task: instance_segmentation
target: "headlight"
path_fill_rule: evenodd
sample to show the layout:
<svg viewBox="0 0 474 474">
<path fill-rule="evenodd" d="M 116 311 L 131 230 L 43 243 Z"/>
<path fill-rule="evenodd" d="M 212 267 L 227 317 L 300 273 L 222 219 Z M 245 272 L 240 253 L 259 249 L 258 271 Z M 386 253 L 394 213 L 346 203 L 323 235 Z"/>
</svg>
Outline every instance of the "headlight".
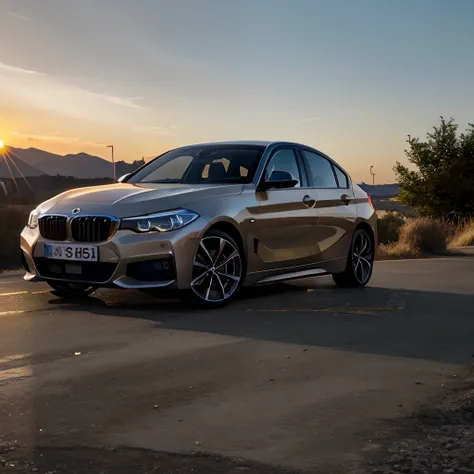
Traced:
<svg viewBox="0 0 474 474">
<path fill-rule="evenodd" d="M 192 222 L 200 216 L 192 211 L 182 209 L 181 209 L 137 217 L 125 218 L 121 220 L 120 229 L 128 229 L 133 231 L 142 233 L 154 231 L 167 232 L 179 229 Z"/>
<path fill-rule="evenodd" d="M 27 225 L 30 229 L 34 229 L 38 227 L 38 222 L 39 214 L 37 210 L 35 209 L 30 213 Z"/>
</svg>

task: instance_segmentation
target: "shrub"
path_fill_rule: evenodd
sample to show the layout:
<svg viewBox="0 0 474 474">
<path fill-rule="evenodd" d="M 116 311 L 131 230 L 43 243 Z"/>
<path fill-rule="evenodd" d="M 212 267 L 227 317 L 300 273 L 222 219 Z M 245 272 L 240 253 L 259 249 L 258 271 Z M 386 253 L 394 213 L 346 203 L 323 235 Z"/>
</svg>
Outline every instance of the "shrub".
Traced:
<svg viewBox="0 0 474 474">
<path fill-rule="evenodd" d="M 409 161 L 413 166 L 407 167 L 398 162 L 395 169 L 400 187 L 399 197 L 401 202 L 417 210 L 422 216 L 426 216 L 453 220 L 459 217 L 465 218 L 474 216 L 474 124 L 470 124 L 465 133 L 457 134 L 458 126 L 453 119 L 446 121 L 442 116 L 440 125 L 434 127 L 432 132 L 428 133 L 425 141 L 409 136 L 407 141 L 410 148 L 405 151 Z"/>
<path fill-rule="evenodd" d="M 382 259 L 399 258 L 414 258 L 424 254 L 445 254 L 447 251 L 447 236 L 450 229 L 450 226 L 439 220 L 424 218 L 417 218 L 409 221 L 399 228 L 399 237 L 398 241 L 383 243 L 378 247 L 377 257 Z"/>
<path fill-rule="evenodd" d="M 384 216 L 378 219 L 378 228 L 379 240 L 381 244 L 388 244 L 392 242 L 396 242 L 398 239 L 400 230 L 405 223 L 405 219 L 399 214 L 394 212 L 387 212 Z"/>
<path fill-rule="evenodd" d="M 402 246 L 404 246 L 413 250 L 417 249 L 422 253 L 430 253 L 434 254 L 445 253 L 447 248 L 447 242 L 446 227 L 441 221 L 427 218 L 418 218 L 409 222 L 401 229 L 398 243 Z"/>
<path fill-rule="evenodd" d="M 474 220 L 469 220 L 460 223 L 455 227 L 454 231 L 449 243 L 449 247 L 459 247 L 470 246 L 474 245 Z"/>
</svg>

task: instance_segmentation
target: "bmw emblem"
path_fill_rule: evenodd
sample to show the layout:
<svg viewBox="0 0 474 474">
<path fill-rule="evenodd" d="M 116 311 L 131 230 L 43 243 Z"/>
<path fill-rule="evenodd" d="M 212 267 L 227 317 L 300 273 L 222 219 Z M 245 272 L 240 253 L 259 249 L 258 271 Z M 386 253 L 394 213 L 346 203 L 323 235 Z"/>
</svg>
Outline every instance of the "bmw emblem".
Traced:
<svg viewBox="0 0 474 474">
<path fill-rule="evenodd" d="M 77 214 L 81 212 L 81 208 L 76 208 L 74 209 L 73 209 L 72 213 L 75 214 Z"/>
</svg>

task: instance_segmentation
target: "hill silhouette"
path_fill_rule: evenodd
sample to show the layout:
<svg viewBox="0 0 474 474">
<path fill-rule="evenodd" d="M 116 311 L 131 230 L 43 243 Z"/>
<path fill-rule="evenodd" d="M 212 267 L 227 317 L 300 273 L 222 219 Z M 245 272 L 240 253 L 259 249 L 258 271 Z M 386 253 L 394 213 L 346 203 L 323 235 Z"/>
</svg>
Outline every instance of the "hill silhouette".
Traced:
<svg viewBox="0 0 474 474">
<path fill-rule="evenodd" d="M 16 178 L 21 178 L 22 176 L 29 177 L 35 177 L 40 176 L 45 174 L 44 172 L 38 169 L 15 156 L 10 153 L 6 156 L 6 152 L 2 150 L 2 153 L 0 153 L 0 178 L 11 178 L 11 173 Z"/>
<path fill-rule="evenodd" d="M 363 182 L 358 184 L 364 191 L 373 197 L 389 198 L 397 196 L 399 192 L 399 187 L 397 183 L 389 184 L 371 185 Z"/>
<path fill-rule="evenodd" d="M 24 149 L 20 148 L 9 147 L 10 155 L 15 155 L 17 161 L 25 165 L 26 177 L 43 174 L 55 176 L 58 175 L 86 179 L 113 178 L 113 167 L 111 162 L 102 158 L 85 153 L 59 155 L 35 148 Z M 116 170 L 117 178 L 124 174 L 134 171 L 135 169 L 144 164 L 144 160 L 137 160 L 132 163 L 121 161 L 116 162 Z M 0 177 L 6 178 L 10 176 L 8 169 L 4 170 L 0 169 Z"/>
</svg>

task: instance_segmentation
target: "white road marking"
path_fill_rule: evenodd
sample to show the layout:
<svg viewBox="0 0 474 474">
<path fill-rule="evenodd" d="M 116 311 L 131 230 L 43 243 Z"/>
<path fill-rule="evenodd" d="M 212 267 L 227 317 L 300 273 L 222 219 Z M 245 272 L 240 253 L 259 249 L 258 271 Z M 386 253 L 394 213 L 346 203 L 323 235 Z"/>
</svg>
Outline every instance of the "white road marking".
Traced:
<svg viewBox="0 0 474 474">
<path fill-rule="evenodd" d="M 18 292 L 1 293 L 0 292 L 0 297 L 16 296 L 17 295 L 27 294 L 30 292 L 26 291 L 16 291 Z"/>
<path fill-rule="evenodd" d="M 6 316 L 10 316 L 12 315 L 25 313 L 25 311 L 21 310 L 10 310 L 12 311 L 8 311 L 0 312 L 0 317 Z"/>
</svg>

